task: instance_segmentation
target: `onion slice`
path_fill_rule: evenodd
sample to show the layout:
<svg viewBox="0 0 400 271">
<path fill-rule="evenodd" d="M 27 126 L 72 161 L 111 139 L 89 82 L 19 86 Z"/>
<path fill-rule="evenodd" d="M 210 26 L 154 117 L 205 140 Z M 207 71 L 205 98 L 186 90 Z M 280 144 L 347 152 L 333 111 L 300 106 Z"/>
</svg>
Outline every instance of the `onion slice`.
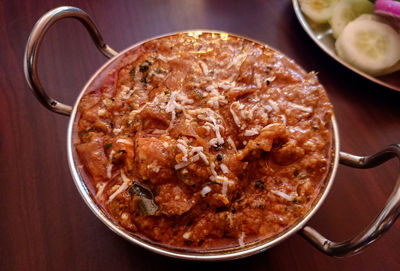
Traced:
<svg viewBox="0 0 400 271">
<path fill-rule="evenodd" d="M 375 3 L 375 8 L 374 6 L 375 13 L 389 15 L 400 18 L 400 2 L 395 0 L 376 0 Z"/>
</svg>

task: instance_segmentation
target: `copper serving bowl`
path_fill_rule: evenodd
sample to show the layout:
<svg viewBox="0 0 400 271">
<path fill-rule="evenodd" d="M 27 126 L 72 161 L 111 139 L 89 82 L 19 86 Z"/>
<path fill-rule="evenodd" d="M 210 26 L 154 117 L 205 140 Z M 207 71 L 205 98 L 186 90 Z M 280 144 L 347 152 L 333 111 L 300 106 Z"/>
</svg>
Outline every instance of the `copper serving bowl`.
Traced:
<svg viewBox="0 0 400 271">
<path fill-rule="evenodd" d="M 124 57 L 125 53 L 146 42 L 142 41 L 118 53 L 108 46 L 103 40 L 97 28 L 89 16 L 80 9 L 73 7 L 60 7 L 50 11 L 40 18 L 33 29 L 27 43 L 24 60 L 24 68 L 26 79 L 35 96 L 45 107 L 54 112 L 65 115 L 70 117 L 67 138 L 67 145 L 69 166 L 77 189 L 88 206 L 97 217 L 108 227 L 117 234 L 135 244 L 160 254 L 182 259 L 210 261 L 215 260 L 227 260 L 245 257 L 265 250 L 275 245 L 297 232 L 321 251 L 329 255 L 339 257 L 355 254 L 359 252 L 382 235 L 387 230 L 400 214 L 400 178 L 398 178 L 395 188 L 388 200 L 385 207 L 369 226 L 356 236 L 348 240 L 340 242 L 332 242 L 320 234 L 314 229 L 306 225 L 310 218 L 314 215 L 325 199 L 334 181 L 336 171 L 339 163 L 356 168 L 369 168 L 374 167 L 394 157 L 400 158 L 400 144 L 390 145 L 372 156 L 357 156 L 339 151 L 339 138 L 337 125 L 334 115 L 332 119 L 333 138 L 332 147 L 332 163 L 319 195 L 307 213 L 293 225 L 271 238 L 247 244 L 243 247 L 237 247 L 228 249 L 203 252 L 183 252 L 161 246 L 135 236 L 120 226 L 114 224 L 93 199 L 77 167 L 79 164 L 74 153 L 73 140 L 73 131 L 77 116 L 77 107 L 82 97 L 88 88 L 101 73 L 112 66 Z M 37 58 L 40 45 L 47 30 L 57 21 L 64 18 L 76 18 L 85 26 L 99 50 L 107 57 L 111 59 L 102 66 L 89 80 L 78 97 L 74 106 L 65 105 L 53 99 L 47 95 L 39 80 L 37 72 Z M 217 31 L 201 31 L 208 33 L 224 33 Z M 240 37 L 261 44 L 263 43 L 246 38 Z M 166 34 L 163 37 L 175 34 Z M 189 33 L 193 31 L 185 31 Z"/>
</svg>

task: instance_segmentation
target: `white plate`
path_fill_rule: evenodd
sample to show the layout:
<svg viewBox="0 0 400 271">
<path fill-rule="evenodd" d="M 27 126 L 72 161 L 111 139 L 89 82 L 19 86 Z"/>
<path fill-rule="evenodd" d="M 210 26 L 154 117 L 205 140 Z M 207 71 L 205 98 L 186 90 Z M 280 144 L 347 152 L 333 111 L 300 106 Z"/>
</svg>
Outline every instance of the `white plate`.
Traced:
<svg viewBox="0 0 400 271">
<path fill-rule="evenodd" d="M 344 61 L 336 55 L 335 46 L 335 40 L 332 34 L 332 30 L 329 24 L 318 24 L 313 22 L 306 17 L 302 12 L 300 8 L 298 0 L 292 0 L 294 10 L 298 20 L 306 32 L 317 45 L 324 51 L 334 59 L 341 64 L 347 68 L 372 81 L 378 84 L 397 91 L 400 91 L 400 71 L 387 75 L 378 77 L 374 77 L 350 65 Z"/>
</svg>

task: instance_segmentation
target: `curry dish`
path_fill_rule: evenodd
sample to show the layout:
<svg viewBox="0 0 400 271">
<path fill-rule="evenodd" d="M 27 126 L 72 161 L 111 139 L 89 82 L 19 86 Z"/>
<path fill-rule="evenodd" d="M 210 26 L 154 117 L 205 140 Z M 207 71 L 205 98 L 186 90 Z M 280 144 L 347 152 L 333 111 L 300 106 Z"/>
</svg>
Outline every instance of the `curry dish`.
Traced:
<svg viewBox="0 0 400 271">
<path fill-rule="evenodd" d="M 74 146 L 80 162 L 80 171 L 98 204 L 113 221 L 136 236 L 164 246 L 180 249 L 200 251 L 244 246 L 248 243 L 274 237 L 297 222 L 308 212 L 319 195 L 332 160 L 332 107 L 324 89 L 313 72 L 307 73 L 291 60 L 267 46 L 223 33 L 190 32 L 177 34 L 148 41 L 129 51 L 92 86 L 80 100 L 75 128 Z"/>
</svg>

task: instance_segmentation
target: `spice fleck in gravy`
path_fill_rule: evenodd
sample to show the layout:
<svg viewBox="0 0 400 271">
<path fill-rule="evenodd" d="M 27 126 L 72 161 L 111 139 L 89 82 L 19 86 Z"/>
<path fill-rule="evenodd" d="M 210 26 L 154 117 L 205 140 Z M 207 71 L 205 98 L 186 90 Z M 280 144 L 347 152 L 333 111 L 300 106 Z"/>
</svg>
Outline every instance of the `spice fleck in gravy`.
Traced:
<svg viewBox="0 0 400 271">
<path fill-rule="evenodd" d="M 266 46 L 223 33 L 189 32 L 151 40 L 129 51 L 82 97 L 78 109 L 78 119 L 75 125 L 75 148 L 82 166 L 81 173 L 92 190 L 94 199 L 113 221 L 136 236 L 173 248 L 201 251 L 241 246 L 249 242 L 273 237 L 297 222 L 312 206 L 322 188 L 330 166 L 332 151 L 332 107 L 324 89 L 313 72 L 307 73 L 282 54 Z"/>
</svg>

